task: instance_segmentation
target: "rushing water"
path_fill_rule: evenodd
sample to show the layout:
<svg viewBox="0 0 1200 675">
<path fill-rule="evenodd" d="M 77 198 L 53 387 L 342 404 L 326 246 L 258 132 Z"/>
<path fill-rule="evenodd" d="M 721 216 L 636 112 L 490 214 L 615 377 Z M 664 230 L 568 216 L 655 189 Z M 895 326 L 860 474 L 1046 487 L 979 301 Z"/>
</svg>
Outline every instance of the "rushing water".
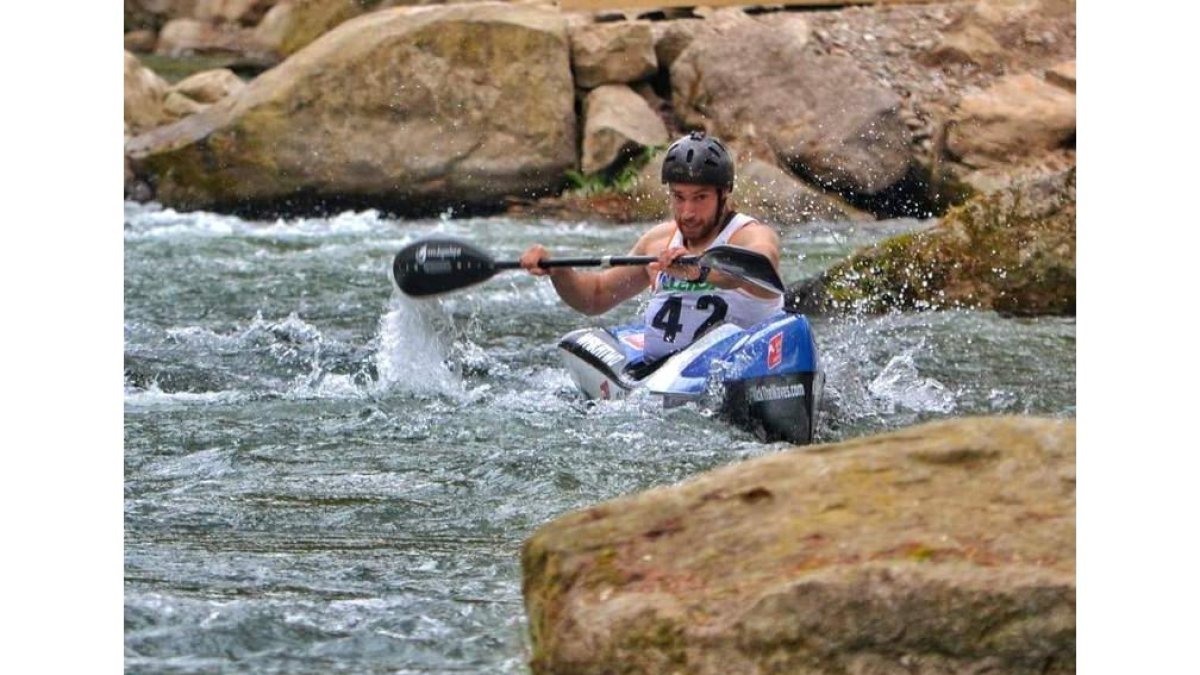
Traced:
<svg viewBox="0 0 1200 675">
<path fill-rule="evenodd" d="M 322 219 L 263 222 L 126 204 L 125 244 L 125 664 L 128 672 L 525 672 L 528 652 L 520 590 L 519 545 L 538 525 L 572 508 L 681 479 L 725 463 L 776 451 L 691 405 L 663 412 L 649 396 L 587 406 L 575 393 L 553 350 L 557 336 L 580 325 L 622 323 L 637 317 L 636 302 L 597 319 L 577 316 L 558 301 L 548 281 L 513 272 L 436 301 L 410 301 L 394 292 L 388 274 L 393 252 L 420 237 L 434 234 L 467 237 L 501 258 L 516 257 L 529 242 L 539 241 L 562 255 L 624 253 L 641 227 L 486 219 L 389 220 L 369 211 Z M 1062 319 L 1006 319 L 991 313 L 949 312 L 813 321 L 828 378 L 816 437 L 827 442 L 948 416 L 1015 413 L 1073 416 L 1075 397 L 1075 322 Z M 783 277 L 789 281 L 816 272 L 860 245 L 922 224 L 894 221 L 866 226 L 812 225 L 784 232 Z"/>
</svg>

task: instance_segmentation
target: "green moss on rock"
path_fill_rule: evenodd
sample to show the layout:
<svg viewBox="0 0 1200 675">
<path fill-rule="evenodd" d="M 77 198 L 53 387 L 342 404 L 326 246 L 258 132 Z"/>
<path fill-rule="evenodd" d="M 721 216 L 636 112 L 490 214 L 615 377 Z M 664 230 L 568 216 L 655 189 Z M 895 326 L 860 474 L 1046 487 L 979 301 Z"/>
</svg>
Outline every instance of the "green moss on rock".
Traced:
<svg viewBox="0 0 1200 675">
<path fill-rule="evenodd" d="M 892 238 L 858 252 L 814 279 L 798 284 L 789 297 L 789 306 L 798 311 L 879 313 L 896 310 L 963 308 L 988 309 L 1014 315 L 1075 315 L 1075 173 L 1073 169 L 1038 180 L 1022 183 L 1010 189 L 977 197 L 949 211 L 933 229 Z"/>
</svg>

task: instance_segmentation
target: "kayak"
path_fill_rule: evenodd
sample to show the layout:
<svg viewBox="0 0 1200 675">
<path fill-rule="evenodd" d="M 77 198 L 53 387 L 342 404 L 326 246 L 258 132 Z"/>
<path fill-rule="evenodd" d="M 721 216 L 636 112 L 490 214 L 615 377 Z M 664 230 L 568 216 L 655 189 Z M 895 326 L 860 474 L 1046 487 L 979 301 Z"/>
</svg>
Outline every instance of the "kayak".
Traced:
<svg viewBox="0 0 1200 675">
<path fill-rule="evenodd" d="M 563 362 L 580 391 L 589 399 L 619 399 L 639 388 L 661 397 L 665 407 L 701 400 L 714 384 L 721 395 L 720 416 L 768 441 L 782 440 L 798 444 L 811 443 L 825 374 L 820 370 L 816 346 L 806 316 L 781 312 L 746 330 L 729 323 L 717 325 L 688 347 L 652 364 L 644 359 L 644 326 L 635 324 L 606 328 L 585 328 L 570 332 L 560 340 L 559 351 Z M 407 245 L 393 258 L 392 273 L 398 290 L 411 297 L 437 296 L 486 281 L 500 272 L 522 268 L 518 260 L 498 260 L 468 242 L 452 238 L 428 238 Z M 727 244 L 710 247 L 698 256 L 682 256 L 675 263 L 708 267 L 780 295 L 787 290 L 770 260 L 759 252 Z M 542 259 L 538 264 L 540 268 L 642 266 L 658 261 L 656 256 L 603 256 L 597 257 Z"/>
<path fill-rule="evenodd" d="M 640 388 L 662 398 L 665 408 L 700 401 L 715 384 L 720 400 L 719 416 L 731 423 L 750 432 L 764 442 L 785 441 L 800 445 L 812 442 L 824 377 L 809 322 L 805 316 L 781 312 L 747 330 L 728 323 L 717 326 L 691 345 L 655 364 L 646 364 L 643 357 L 644 325 L 632 324 L 608 328 L 591 327 L 574 330 L 562 337 L 557 348 L 562 361 L 578 389 L 589 400 L 619 399 Z"/>
</svg>

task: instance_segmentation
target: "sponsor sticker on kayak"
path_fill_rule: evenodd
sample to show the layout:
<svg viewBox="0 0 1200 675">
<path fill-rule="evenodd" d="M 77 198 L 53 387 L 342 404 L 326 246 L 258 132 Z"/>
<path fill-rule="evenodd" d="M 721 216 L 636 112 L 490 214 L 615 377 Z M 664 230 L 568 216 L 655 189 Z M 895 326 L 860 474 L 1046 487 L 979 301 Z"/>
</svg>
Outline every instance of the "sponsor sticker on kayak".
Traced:
<svg viewBox="0 0 1200 675">
<path fill-rule="evenodd" d="M 644 333 L 631 333 L 621 337 L 622 341 L 631 347 L 638 350 L 644 350 Z"/>
<path fill-rule="evenodd" d="M 773 369 L 781 365 L 783 358 L 783 333 L 780 332 L 771 337 L 768 344 L 767 363 L 769 369 Z"/>
<path fill-rule="evenodd" d="M 806 392 L 804 383 L 793 383 L 795 384 L 767 385 L 758 387 L 754 387 L 749 390 L 748 399 L 753 403 L 803 397 Z"/>
</svg>

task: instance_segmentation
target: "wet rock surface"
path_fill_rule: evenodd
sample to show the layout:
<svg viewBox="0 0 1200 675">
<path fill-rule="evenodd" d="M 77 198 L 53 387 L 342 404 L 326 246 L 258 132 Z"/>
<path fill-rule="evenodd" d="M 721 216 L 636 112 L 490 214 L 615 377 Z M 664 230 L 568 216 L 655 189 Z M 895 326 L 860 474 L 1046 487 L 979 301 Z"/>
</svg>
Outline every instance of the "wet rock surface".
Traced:
<svg viewBox="0 0 1200 675">
<path fill-rule="evenodd" d="M 876 313 L 899 310 L 961 308 L 992 310 L 1014 315 L 1075 315 L 1075 169 L 1071 169 L 1017 182 L 992 194 L 981 195 L 954 209 L 929 230 L 892 238 L 852 255 L 815 278 L 794 285 L 787 294 L 788 309 L 811 314 L 830 313 Z"/>
</svg>

